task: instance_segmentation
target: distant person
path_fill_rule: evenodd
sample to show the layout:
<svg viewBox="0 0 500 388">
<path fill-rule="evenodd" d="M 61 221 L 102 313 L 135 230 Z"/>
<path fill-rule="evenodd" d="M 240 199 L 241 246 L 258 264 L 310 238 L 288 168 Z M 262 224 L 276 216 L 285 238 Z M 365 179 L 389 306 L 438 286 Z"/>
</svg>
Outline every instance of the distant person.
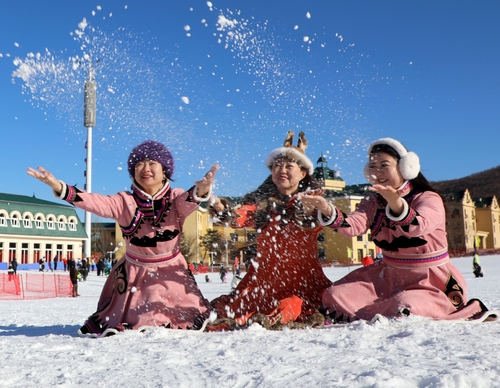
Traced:
<svg viewBox="0 0 500 388">
<path fill-rule="evenodd" d="M 56 254 L 53 261 L 54 266 L 54 270 L 57 270 L 58 268 L 58 263 L 59 259 L 57 254 Z"/>
<path fill-rule="evenodd" d="M 225 283 L 227 282 L 227 271 L 224 266 L 221 266 L 219 273 L 219 276 L 222 282 Z"/>
<path fill-rule="evenodd" d="M 238 285 L 242 279 L 241 271 L 239 269 L 235 271 L 231 282 L 231 289 L 232 291 L 236 290 L 236 289 Z"/>
<path fill-rule="evenodd" d="M 99 258 L 98 262 L 97 263 L 97 276 L 101 276 L 104 272 L 105 266 L 104 262 L 102 258 Z"/>
<path fill-rule="evenodd" d="M 14 271 L 12 267 L 12 262 L 9 262 L 8 267 L 8 272 L 9 278 L 8 276 L 9 281 L 13 279 L 10 277 L 14 275 Z"/>
<path fill-rule="evenodd" d="M 208 283 L 212 282 L 211 281 L 211 279 L 210 279 L 208 274 L 206 274 L 205 277 L 205 281 Z"/>
<path fill-rule="evenodd" d="M 18 263 L 16 258 L 14 256 L 11 262 L 11 268 L 13 272 L 14 275 L 18 274 L 17 273 Z"/>
<path fill-rule="evenodd" d="M 473 257 L 473 273 L 475 276 L 476 277 L 483 277 L 484 275 L 480 263 L 479 255 L 476 252 Z"/>
<path fill-rule="evenodd" d="M 188 273 L 186 261 L 179 248 L 184 221 L 201 203 L 209 200 L 214 177 L 218 169 L 216 164 L 187 191 L 171 187 L 170 183 L 174 169 L 174 161 L 170 152 L 163 144 L 156 141 L 148 140 L 136 146 L 131 152 L 127 161 L 128 170 L 132 183 L 131 190 L 108 195 L 87 192 L 58 180 L 41 166 L 37 169 L 28 168 L 28 174 L 50 186 L 57 196 L 80 209 L 91 212 L 103 218 L 115 219 L 125 239 L 125 254 L 112 269 L 103 287 L 96 312 L 90 316 L 80 329 L 78 334 L 96 337 L 116 334 L 127 329 L 138 329 L 149 326 L 160 326 L 175 329 L 192 329 L 201 327 L 212 311 L 210 303 L 202 295 L 193 276 Z"/>
<path fill-rule="evenodd" d="M 88 263 L 86 259 L 83 259 L 79 268 L 79 272 L 81 275 L 81 280 L 86 281 L 89 272 L 88 267 Z"/>
<path fill-rule="evenodd" d="M 44 258 L 40 258 L 39 261 L 39 271 L 42 272 L 45 270 L 45 262 Z"/>
<path fill-rule="evenodd" d="M 110 259 L 106 259 L 104 262 L 104 274 L 107 278 L 108 277 L 110 273 L 112 268 L 111 261 Z"/>
<path fill-rule="evenodd" d="M 74 261 L 70 261 L 69 264 L 69 275 L 72 286 L 71 295 L 73 297 L 81 296 L 78 293 L 78 286 L 79 274 Z"/>
<path fill-rule="evenodd" d="M 432 187 L 420 171 L 420 163 L 417 155 L 407 150 L 399 141 L 389 138 L 382 138 L 372 143 L 368 149 L 368 159 L 364 173 L 371 184 L 371 193 L 362 200 L 354 211 L 347 215 L 330 203 L 331 215 L 319 221 L 349 238 L 371 232 L 373 241 L 383 252 L 382 262 L 357 269 L 336 282 L 324 291 L 322 299 L 328 318 L 333 322 L 347 322 L 359 319 L 371 320 L 378 314 L 387 317 L 414 315 L 446 320 L 475 318 L 481 316 L 487 309 L 478 299 L 467 299 L 467 285 L 461 272 L 451 263 L 448 253 L 445 207 L 442 198 Z"/>
</svg>

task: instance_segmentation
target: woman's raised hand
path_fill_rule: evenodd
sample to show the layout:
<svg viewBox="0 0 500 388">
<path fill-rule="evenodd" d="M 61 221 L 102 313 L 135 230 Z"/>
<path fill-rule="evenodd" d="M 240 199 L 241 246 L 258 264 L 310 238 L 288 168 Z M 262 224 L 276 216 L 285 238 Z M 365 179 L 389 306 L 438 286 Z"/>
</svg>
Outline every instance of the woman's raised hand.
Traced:
<svg viewBox="0 0 500 388">
<path fill-rule="evenodd" d="M 56 193 L 60 193 L 63 189 L 63 185 L 54 177 L 54 175 L 39 165 L 38 169 L 34 169 L 28 166 L 27 174 L 37 179 L 51 187 Z"/>
<path fill-rule="evenodd" d="M 391 210 L 394 216 L 398 216 L 402 213 L 404 209 L 404 205 L 401 197 L 401 193 L 396 189 L 392 187 L 380 185 L 376 184 L 369 188 L 369 190 L 375 192 L 379 194 L 386 199 Z"/>
<path fill-rule="evenodd" d="M 323 214 L 328 217 L 330 217 L 332 213 L 332 209 L 330 205 L 327 200 L 323 196 L 325 189 L 318 189 L 316 190 L 312 190 L 305 192 L 298 193 L 297 196 L 302 202 L 305 213 L 311 216 L 316 208 Z"/>
<path fill-rule="evenodd" d="M 195 181 L 196 187 L 197 185 L 197 196 L 199 197 L 203 197 L 209 193 L 216 173 L 220 167 L 216 164 L 214 164 L 211 168 L 204 176 L 201 180 L 197 181 Z"/>
</svg>

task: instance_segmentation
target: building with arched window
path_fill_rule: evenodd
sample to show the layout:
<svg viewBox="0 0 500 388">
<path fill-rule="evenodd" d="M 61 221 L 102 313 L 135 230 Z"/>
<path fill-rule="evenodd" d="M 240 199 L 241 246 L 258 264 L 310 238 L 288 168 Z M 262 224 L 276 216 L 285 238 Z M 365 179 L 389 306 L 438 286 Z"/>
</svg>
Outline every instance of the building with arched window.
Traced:
<svg viewBox="0 0 500 388">
<path fill-rule="evenodd" d="M 73 258 L 81 258 L 83 243 L 87 236 L 74 207 L 66 204 L 56 203 L 28 196 L 0 193 L 0 269 L 6 269 L 10 261 L 15 257 L 21 269 L 37 262 L 44 257 L 46 262 L 52 262 L 56 254 L 59 260 Z"/>
</svg>

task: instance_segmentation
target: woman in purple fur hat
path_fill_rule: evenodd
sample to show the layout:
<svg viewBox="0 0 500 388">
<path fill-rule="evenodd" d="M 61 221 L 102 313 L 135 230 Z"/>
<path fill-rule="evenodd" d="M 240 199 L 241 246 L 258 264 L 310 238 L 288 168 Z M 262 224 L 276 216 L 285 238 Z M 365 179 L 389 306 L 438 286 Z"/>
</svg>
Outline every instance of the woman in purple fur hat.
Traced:
<svg viewBox="0 0 500 388">
<path fill-rule="evenodd" d="M 164 145 L 156 141 L 148 140 L 135 147 L 128 158 L 128 170 L 132 179 L 131 191 L 106 196 L 94 193 L 88 193 L 58 180 L 49 172 L 42 167 L 35 169 L 29 168 L 27 173 L 50 186 L 58 197 L 79 208 L 105 218 L 115 219 L 121 228 L 126 244 L 126 253 L 113 268 L 103 288 L 95 313 L 90 316 L 79 331 L 80 335 L 97 337 L 111 335 L 126 329 L 140 329 L 145 327 L 160 326 L 176 329 L 199 329 L 212 310 L 211 305 L 202 295 L 194 279 L 180 250 L 180 243 L 184 220 L 203 202 L 210 198 L 213 178 L 218 168 L 215 164 L 205 176 L 187 191 L 169 187 L 174 168 L 173 156 Z"/>
</svg>

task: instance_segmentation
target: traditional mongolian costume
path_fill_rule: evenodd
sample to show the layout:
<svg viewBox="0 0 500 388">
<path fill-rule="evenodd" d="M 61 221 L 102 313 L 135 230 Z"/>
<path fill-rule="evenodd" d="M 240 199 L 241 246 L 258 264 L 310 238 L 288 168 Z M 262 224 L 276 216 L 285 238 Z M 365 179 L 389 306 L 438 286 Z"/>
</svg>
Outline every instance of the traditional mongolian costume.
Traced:
<svg viewBox="0 0 500 388">
<path fill-rule="evenodd" d="M 369 157 L 374 146 L 384 144 L 393 148 L 400 156 L 398 167 L 401 174 L 406 181 L 399 189 L 404 207 L 403 213 L 396 217 L 391 212 L 386 200 L 379 194 L 373 193 L 363 199 L 356 210 L 348 216 L 333 206 L 333 214 L 330 220 L 319 217 L 322 224 L 336 230 L 343 236 L 350 237 L 361 235 L 371 230 L 373 242 L 382 250 L 383 258 L 375 264 L 355 270 L 329 287 L 322 295 L 323 305 L 328 311 L 331 319 L 338 322 L 360 319 L 371 320 L 378 314 L 388 317 L 392 317 L 411 314 L 446 320 L 465 318 L 470 319 L 478 317 L 488 309 L 478 300 L 468 300 L 466 283 L 463 276 L 450 260 L 447 249 L 445 210 L 441 197 L 433 191 L 423 191 L 413 186 L 412 181 L 420 172 L 419 160 L 416 154 L 407 151 L 405 147 L 394 139 L 387 138 L 378 140 L 371 145 L 368 152 Z M 364 170 L 368 175 L 368 167 Z"/>
<path fill-rule="evenodd" d="M 256 321 L 269 328 L 279 328 L 283 325 L 297 323 L 307 323 L 321 305 L 320 293 L 332 283 L 324 274 L 318 258 L 317 241 L 318 233 L 322 228 L 313 217 L 307 217 L 304 213 L 301 202 L 295 196 L 282 194 L 277 189 L 270 176 L 256 191 L 245 195 L 241 205 L 231 211 L 218 216 L 225 222 L 230 222 L 231 228 L 255 228 L 257 232 L 257 254 L 245 275 L 232 294 L 222 296 L 212 301 L 219 319 L 207 326 L 208 330 L 228 330 L 244 327 L 250 323 Z M 305 154 L 306 143 L 302 132 L 299 136 L 299 147 L 292 147 L 293 133 L 289 133 L 285 146 L 274 150 L 267 159 L 266 165 L 271 169 L 275 160 L 285 158 L 292 160 L 308 171 L 309 181 L 317 183 L 311 179 L 313 169 L 312 163 Z M 299 187 L 299 191 L 306 191 L 305 182 Z"/>
<path fill-rule="evenodd" d="M 116 220 L 122 231 L 125 241 L 126 253 L 113 267 L 103 288 L 95 313 L 91 315 L 79 331 L 81 335 L 104 336 L 128 329 L 139 329 L 150 326 L 163 326 L 175 329 L 200 328 L 212 309 L 211 305 L 202 295 L 194 279 L 180 250 L 180 241 L 184 222 L 187 216 L 196 209 L 202 199 L 196 197 L 196 186 L 187 191 L 171 188 L 167 178 L 162 189 L 151 197 L 133 182 L 131 192 L 123 192 L 107 196 L 86 192 L 65 184 L 60 197 L 79 208 L 102 217 Z M 131 152 L 128 163 L 130 176 L 134 177 L 134 167 L 137 162 L 148 159 L 160 162 L 167 177 L 171 177 L 173 170 L 173 160 L 170 153 L 161 143 L 148 141 L 139 145 Z"/>
</svg>

